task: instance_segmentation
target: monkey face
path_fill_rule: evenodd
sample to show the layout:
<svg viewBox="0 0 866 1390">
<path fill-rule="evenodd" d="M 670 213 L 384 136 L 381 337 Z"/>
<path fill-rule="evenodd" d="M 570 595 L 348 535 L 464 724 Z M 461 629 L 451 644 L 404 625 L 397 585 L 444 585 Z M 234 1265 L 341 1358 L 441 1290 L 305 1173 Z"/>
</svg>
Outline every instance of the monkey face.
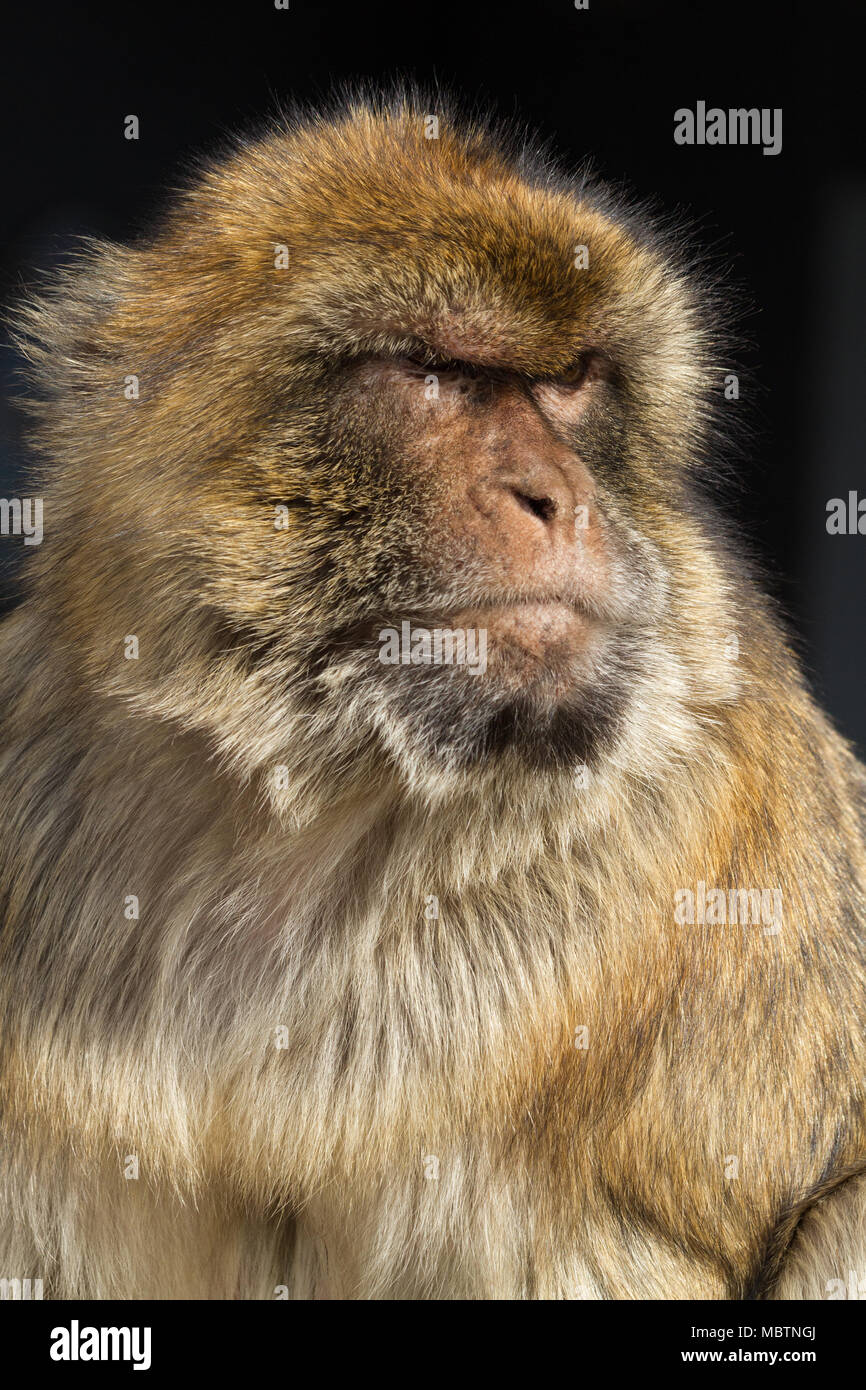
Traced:
<svg viewBox="0 0 866 1390">
<path fill-rule="evenodd" d="M 419 180 L 407 220 L 405 178 L 364 149 L 352 229 L 335 227 L 332 209 L 298 246 L 297 286 L 305 307 L 305 379 L 283 404 L 308 422 L 303 436 L 274 434 L 271 496 L 292 476 L 290 522 L 281 549 L 290 567 L 316 534 L 317 608 L 296 656 L 311 719 L 347 708 L 404 767 L 425 759 L 441 767 L 470 769 L 508 756 L 537 771 L 595 761 L 614 746 L 648 669 L 647 654 L 671 589 L 664 543 L 697 408 L 693 386 L 700 359 L 681 284 L 653 255 L 586 198 L 538 187 L 501 164 L 479 168 L 476 156 L 458 142 L 446 152 L 416 148 Z M 335 240 L 340 238 L 353 263 L 350 277 L 334 275 Z M 443 164 L 461 187 L 442 188 Z M 374 130 L 367 137 L 388 145 L 388 131 Z M 586 266 L 574 248 L 589 248 Z"/>
<path fill-rule="evenodd" d="M 418 110 L 406 104 L 382 113 L 363 108 L 322 127 L 314 121 L 244 147 L 193 185 L 146 247 L 104 248 L 35 326 L 46 365 L 48 434 L 70 454 L 52 501 L 77 551 L 44 577 L 90 681 L 156 715 L 202 728 L 249 771 L 276 762 L 302 769 L 304 785 L 330 770 L 384 761 L 405 776 L 493 767 L 504 757 L 540 771 L 598 760 L 622 747 L 635 712 L 683 698 L 710 663 L 702 650 L 714 586 L 686 480 L 708 437 L 708 345 L 692 283 L 636 220 L 598 189 L 558 174 L 475 127 L 445 120 L 430 141 Z M 136 631 L 147 659 L 118 672 L 112 634 Z M 133 364 L 142 388 L 132 406 L 115 386 Z"/>
<path fill-rule="evenodd" d="M 382 588 L 371 594 L 372 620 L 335 630 L 330 661 L 354 660 L 372 701 L 388 711 L 383 721 L 434 758 L 465 767 L 509 753 L 534 766 L 572 766 L 592 759 L 615 738 L 639 656 L 641 630 L 658 603 L 650 556 L 614 500 L 603 493 L 585 460 L 580 438 L 595 417 L 597 434 L 606 438 L 605 413 L 616 416 L 615 368 L 597 354 L 584 353 L 569 370 L 542 378 L 437 355 L 421 344 L 411 355 L 369 356 L 351 366 L 338 390 L 338 417 L 353 419 L 368 450 L 365 484 L 378 522 L 366 543 Z"/>
</svg>

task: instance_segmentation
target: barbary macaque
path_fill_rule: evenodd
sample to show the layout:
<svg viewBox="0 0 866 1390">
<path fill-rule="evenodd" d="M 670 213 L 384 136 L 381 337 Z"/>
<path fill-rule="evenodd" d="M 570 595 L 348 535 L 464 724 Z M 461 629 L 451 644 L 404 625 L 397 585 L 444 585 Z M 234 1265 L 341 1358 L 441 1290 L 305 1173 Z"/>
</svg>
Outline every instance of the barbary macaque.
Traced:
<svg viewBox="0 0 866 1390">
<path fill-rule="evenodd" d="M 129 246 L 94 243 L 17 317 L 30 372 L 45 543 L 28 553 L 22 601 L 2 624 L 2 918 L 0 922 L 0 1274 L 44 1281 L 45 1297 L 519 1299 L 821 1298 L 852 1270 L 866 1272 L 866 870 L 863 769 L 810 697 L 783 632 L 712 492 L 732 430 L 721 295 L 675 238 L 586 176 L 570 177 L 524 141 L 437 107 L 406 97 L 350 100 L 328 113 L 294 117 L 204 166 L 147 238 Z"/>
</svg>

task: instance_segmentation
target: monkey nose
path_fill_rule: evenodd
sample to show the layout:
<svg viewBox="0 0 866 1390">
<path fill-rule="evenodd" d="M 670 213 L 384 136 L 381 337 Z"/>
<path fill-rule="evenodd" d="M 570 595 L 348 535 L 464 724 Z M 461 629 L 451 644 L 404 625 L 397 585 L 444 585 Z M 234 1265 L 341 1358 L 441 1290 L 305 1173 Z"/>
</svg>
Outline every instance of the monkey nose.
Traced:
<svg viewBox="0 0 866 1390">
<path fill-rule="evenodd" d="M 482 558 L 489 573 L 508 588 L 531 589 L 539 593 L 578 593 L 603 580 L 605 545 L 602 526 L 593 505 L 594 489 L 588 470 L 572 457 L 564 467 L 559 460 L 532 459 L 493 467 L 469 486 L 466 496 L 468 505 L 456 527 L 473 555 Z"/>
<path fill-rule="evenodd" d="M 575 558 L 575 539 L 573 529 L 574 509 L 570 487 L 549 470 L 534 470 L 534 475 L 501 478 L 490 497 L 493 524 L 486 536 L 487 545 L 493 550 L 490 559 L 497 560 L 508 583 L 555 584 Z"/>
<path fill-rule="evenodd" d="M 543 524 L 547 525 L 553 522 L 561 511 L 562 503 L 549 495 L 541 494 L 539 489 L 531 489 L 527 486 L 520 487 L 512 486 L 510 490 L 519 506 L 534 516 Z"/>
</svg>

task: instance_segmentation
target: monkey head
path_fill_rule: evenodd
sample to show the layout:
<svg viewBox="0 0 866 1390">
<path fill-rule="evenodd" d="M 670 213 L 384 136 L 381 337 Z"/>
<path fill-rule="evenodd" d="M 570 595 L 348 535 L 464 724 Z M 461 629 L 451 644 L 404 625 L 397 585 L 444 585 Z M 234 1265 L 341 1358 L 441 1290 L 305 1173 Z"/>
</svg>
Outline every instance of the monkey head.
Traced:
<svg viewBox="0 0 866 1390">
<path fill-rule="evenodd" d="M 578 765 L 668 757 L 684 703 L 717 696 L 727 676 L 708 677 L 725 589 L 690 498 L 690 474 L 708 450 L 712 343 L 695 285 L 670 251 L 602 189 L 554 171 L 542 156 L 444 113 L 432 140 L 421 108 L 406 100 L 390 106 L 353 105 L 335 120 L 299 119 L 202 170 L 149 240 L 128 248 L 99 246 L 24 322 L 43 385 L 40 433 L 63 466 L 51 484 L 65 535 L 44 578 L 87 679 L 152 714 L 204 729 L 246 771 L 282 763 L 297 786 L 354 767 L 430 786 L 494 771 L 504 759 L 532 776 L 571 776 Z M 132 631 L 141 639 L 137 669 L 117 660 L 118 637 Z M 647 728 L 648 688 L 657 714 Z"/>
</svg>

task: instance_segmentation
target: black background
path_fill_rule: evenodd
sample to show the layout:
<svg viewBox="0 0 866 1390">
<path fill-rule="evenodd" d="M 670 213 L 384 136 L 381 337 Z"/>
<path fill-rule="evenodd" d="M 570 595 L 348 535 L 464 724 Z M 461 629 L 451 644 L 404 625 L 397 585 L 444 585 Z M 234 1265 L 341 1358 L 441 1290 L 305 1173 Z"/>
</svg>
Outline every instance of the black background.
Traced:
<svg viewBox="0 0 866 1390">
<path fill-rule="evenodd" d="M 6 15 L 0 90 L 5 135 L 0 223 L 0 298 L 5 304 L 66 253 L 78 235 L 98 233 L 124 241 L 145 227 L 191 159 L 239 128 L 252 127 L 287 98 L 316 99 L 345 79 L 438 81 L 465 97 L 527 122 L 551 138 L 567 162 L 591 156 L 599 173 L 684 214 L 735 284 L 743 331 L 741 402 L 757 431 L 736 492 L 727 501 L 745 545 L 756 549 L 804 656 L 812 683 L 842 730 L 866 749 L 866 662 L 860 614 L 866 592 L 866 536 L 828 536 L 825 524 L 827 499 L 866 487 L 863 453 L 866 346 L 866 185 L 857 94 L 863 87 L 859 7 L 853 4 L 669 3 L 663 0 L 590 0 L 589 11 L 576 11 L 572 0 L 526 0 L 526 4 L 291 1 L 287 12 L 267 0 L 235 5 L 32 5 Z M 709 106 L 784 108 L 782 154 L 768 158 L 758 146 L 679 147 L 673 141 L 673 112 L 702 100 Z M 0 495 L 26 494 L 26 463 L 9 397 L 18 363 L 8 349 L 4 353 L 0 420 Z M 9 579 L 22 541 L 0 539 L 0 597 L 14 593 Z M 124 116 L 139 115 L 140 140 L 124 140 Z"/>
<path fill-rule="evenodd" d="M 627 1375 L 640 1384 L 655 1375 L 665 1385 L 706 1383 L 705 1367 L 682 1363 L 689 1351 L 735 1358 L 741 1351 L 777 1354 L 775 1366 L 725 1365 L 721 1380 L 774 1377 L 790 1368 L 781 1357 L 815 1356 L 792 1377 L 797 1384 L 847 1383 L 862 1340 L 860 1317 L 848 1302 L 714 1302 L 696 1300 L 575 1303 L 543 1310 L 458 1304 L 403 1303 L 396 1314 L 385 1303 L 331 1302 L 168 1302 L 107 1300 L 98 1302 L 19 1302 L 8 1307 L 6 1339 L 25 1367 L 51 1383 L 167 1384 L 199 1385 L 258 1382 L 263 1374 L 289 1386 L 297 1379 L 298 1361 L 321 1370 L 329 1383 L 374 1378 L 387 1387 L 409 1381 L 424 1388 L 453 1382 L 512 1383 L 521 1347 L 529 1345 L 521 1359 L 539 1378 L 558 1374 L 555 1366 L 575 1367 L 580 1382 L 600 1368 L 617 1381 Z M 152 1328 L 152 1366 L 137 1373 L 129 1362 L 54 1362 L 49 1355 L 55 1326 L 68 1327 L 75 1318 L 84 1326 Z"/>
</svg>

